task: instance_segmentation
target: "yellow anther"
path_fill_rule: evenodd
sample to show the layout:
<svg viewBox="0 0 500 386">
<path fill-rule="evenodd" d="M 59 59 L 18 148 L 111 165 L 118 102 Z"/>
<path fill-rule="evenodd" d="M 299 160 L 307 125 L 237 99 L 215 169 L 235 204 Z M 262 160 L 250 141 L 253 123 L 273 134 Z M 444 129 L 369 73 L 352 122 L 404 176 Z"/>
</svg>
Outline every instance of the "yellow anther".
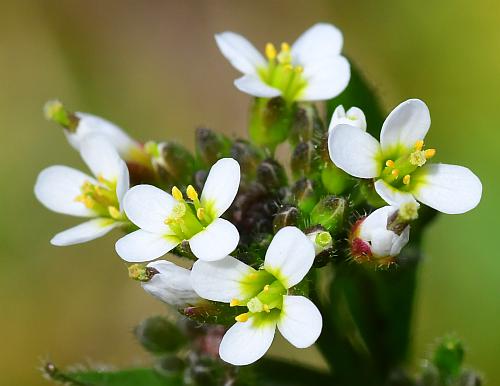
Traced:
<svg viewBox="0 0 500 386">
<path fill-rule="evenodd" d="M 268 305 L 266 304 L 263 305 L 263 310 L 268 313 L 270 312 L 270 309 Z"/>
<path fill-rule="evenodd" d="M 108 212 L 110 216 L 114 219 L 119 219 L 121 218 L 121 214 L 119 210 L 114 206 L 108 206 Z"/>
<path fill-rule="evenodd" d="M 243 313 L 241 314 L 236 316 L 235 319 L 238 322 L 246 322 L 249 318 L 249 314 L 247 313 Z"/>
<path fill-rule="evenodd" d="M 240 306 L 238 305 L 240 305 L 240 303 L 238 299 L 231 299 L 230 303 L 230 307 Z"/>
<path fill-rule="evenodd" d="M 284 67 L 285 69 L 289 71 L 293 70 L 293 66 L 290 64 L 286 64 Z"/>
<path fill-rule="evenodd" d="M 183 200 L 183 195 L 181 191 L 175 186 L 172 189 L 172 195 L 175 199 L 179 201 Z"/>
<path fill-rule="evenodd" d="M 422 140 L 418 140 L 415 144 L 415 150 L 419 151 L 422 150 L 422 149 L 424 145 L 424 141 Z"/>
<path fill-rule="evenodd" d="M 269 287 L 271 287 L 269 285 L 265 285 L 263 289 L 265 292 L 269 291 Z"/>
<path fill-rule="evenodd" d="M 281 51 L 284 52 L 289 52 L 290 50 L 290 46 L 287 42 L 283 42 L 281 45 Z"/>
<path fill-rule="evenodd" d="M 266 57 L 270 60 L 276 59 L 277 53 L 275 46 L 271 43 L 267 43 L 265 47 L 265 51 Z"/>
<path fill-rule="evenodd" d="M 392 170 L 391 174 L 393 175 L 391 176 L 398 177 L 399 173 L 399 170 L 398 169 L 393 169 L 395 170 Z"/>
<path fill-rule="evenodd" d="M 255 272 L 250 274 L 249 273 L 248 277 L 250 280 L 254 280 L 258 278 L 258 274 Z"/>
<path fill-rule="evenodd" d="M 387 160 L 385 164 L 388 168 L 389 167 L 393 168 L 395 166 L 395 162 L 392 160 Z"/>
<path fill-rule="evenodd" d="M 296 73 L 300 73 L 299 74 L 303 72 L 303 67 L 301 66 L 296 66 L 294 69 Z"/>
<path fill-rule="evenodd" d="M 429 159 L 435 156 L 436 154 L 436 149 L 428 149 L 424 151 L 426 159 Z"/>
<path fill-rule="evenodd" d="M 190 199 L 194 201 L 198 200 L 198 194 L 195 189 L 192 185 L 188 185 L 187 190 L 186 188 L 186 193 L 189 199 Z"/>
<path fill-rule="evenodd" d="M 403 178 L 403 182 L 406 186 L 407 185 L 410 183 L 411 178 L 412 177 L 408 174 L 404 176 Z"/>
<path fill-rule="evenodd" d="M 197 209 L 197 216 L 199 220 L 203 220 L 205 216 L 205 209 L 201 207 Z"/>
</svg>

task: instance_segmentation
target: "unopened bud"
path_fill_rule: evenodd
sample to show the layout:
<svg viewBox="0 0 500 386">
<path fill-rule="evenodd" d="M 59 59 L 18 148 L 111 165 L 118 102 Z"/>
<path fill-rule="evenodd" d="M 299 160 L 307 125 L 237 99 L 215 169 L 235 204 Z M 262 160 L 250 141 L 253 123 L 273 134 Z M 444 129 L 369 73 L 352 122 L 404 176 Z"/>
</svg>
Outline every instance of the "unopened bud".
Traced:
<svg viewBox="0 0 500 386">
<path fill-rule="evenodd" d="M 156 354 L 173 353 L 177 351 L 186 344 L 186 338 L 177 326 L 164 317 L 159 316 L 155 316 L 146 319 L 139 324 L 134 330 L 134 334 L 144 348 L 150 352 Z"/>
<path fill-rule="evenodd" d="M 411 221 L 418 219 L 418 212 L 419 204 L 415 201 L 410 201 L 400 205 L 399 209 L 393 214 L 388 218 L 387 229 L 393 232 L 398 235 L 401 235 L 405 228 L 409 225 Z"/>
<path fill-rule="evenodd" d="M 145 151 L 150 155 L 153 166 L 162 180 L 174 184 L 185 185 L 190 182 L 195 168 L 195 161 L 193 155 L 181 145 L 174 142 L 168 142 L 156 143 L 151 141 L 145 144 Z"/>
<path fill-rule="evenodd" d="M 263 155 L 259 149 L 248 142 L 243 140 L 238 140 L 233 143 L 231 150 L 231 157 L 237 161 L 240 165 L 242 173 L 242 176 L 248 180 L 255 178 L 257 168 L 260 163 L 263 159 Z"/>
<path fill-rule="evenodd" d="M 280 208 L 273 220 L 273 229 L 274 233 L 275 233 L 282 228 L 288 226 L 293 226 L 297 225 L 298 215 L 299 217 L 299 212 L 297 208 L 292 206 L 285 206 Z"/>
<path fill-rule="evenodd" d="M 250 137 L 255 144 L 269 148 L 273 152 L 277 145 L 285 141 L 288 137 L 293 118 L 295 105 L 290 105 L 281 97 L 276 97 L 271 99 L 259 98 L 255 98 L 252 108 L 249 126 L 249 131 Z"/>
<path fill-rule="evenodd" d="M 275 190 L 287 184 L 287 177 L 285 171 L 281 165 L 277 161 L 273 159 L 266 159 L 258 166 L 257 173 L 257 181 L 261 183 L 268 190 Z"/>
<path fill-rule="evenodd" d="M 75 132 L 78 125 L 79 119 L 74 113 L 68 111 L 60 101 L 56 100 L 52 100 L 45 103 L 44 109 L 44 114 L 47 119 L 59 124 L 64 128 L 71 132 Z"/>
<path fill-rule="evenodd" d="M 307 176 L 311 174 L 311 172 L 315 170 L 315 164 L 318 160 L 315 147 L 311 141 L 301 142 L 295 147 L 291 159 L 291 169 L 294 176 L 296 178 L 303 176 Z"/>
<path fill-rule="evenodd" d="M 128 267 L 128 272 L 129 276 L 131 279 L 143 282 L 147 282 L 151 280 L 153 276 L 159 273 L 155 268 L 142 265 L 143 264 L 133 264 Z"/>
<path fill-rule="evenodd" d="M 219 159 L 230 156 L 231 148 L 231 142 L 227 137 L 208 128 L 198 128 L 195 135 L 196 149 L 199 156 L 206 165 L 209 166 L 213 165 Z"/>
<path fill-rule="evenodd" d="M 438 344 L 433 355 L 432 362 L 436 367 L 438 369 L 441 376 L 444 380 L 455 379 L 460 374 L 465 352 L 462 342 L 458 339 L 451 336 L 446 336 Z"/>
<path fill-rule="evenodd" d="M 194 306 L 189 306 L 179 310 L 182 314 L 192 320 L 206 324 L 217 324 L 229 326 L 234 324 L 235 317 L 242 313 L 247 308 L 243 307 L 231 307 L 226 303 L 207 301 Z"/>
<path fill-rule="evenodd" d="M 326 130 L 325 129 L 314 104 L 301 102 L 303 103 L 299 103 L 294 115 L 290 136 L 290 141 L 292 144 L 296 144 L 300 142 L 313 141 L 320 140 Z"/>
<path fill-rule="evenodd" d="M 160 358 L 155 365 L 155 370 L 159 373 L 167 377 L 173 377 L 182 375 L 186 365 L 185 361 L 174 355 L 168 355 Z"/>
<path fill-rule="evenodd" d="M 330 162 L 321 172 L 321 179 L 324 186 L 327 191 L 332 194 L 339 195 L 345 192 L 355 184 L 355 179 L 354 179 L 342 170 Z"/>
<path fill-rule="evenodd" d="M 312 180 L 305 178 L 299 180 L 293 185 L 292 189 L 292 193 L 295 201 L 299 209 L 303 212 L 309 213 L 314 207 L 317 204 L 318 200 L 317 188 Z"/>
<path fill-rule="evenodd" d="M 315 225 L 318 224 L 323 226 L 328 232 L 335 234 L 341 230 L 346 214 L 348 207 L 348 203 L 346 199 L 334 196 L 326 196 L 314 207 L 310 214 L 311 224 Z"/>
</svg>

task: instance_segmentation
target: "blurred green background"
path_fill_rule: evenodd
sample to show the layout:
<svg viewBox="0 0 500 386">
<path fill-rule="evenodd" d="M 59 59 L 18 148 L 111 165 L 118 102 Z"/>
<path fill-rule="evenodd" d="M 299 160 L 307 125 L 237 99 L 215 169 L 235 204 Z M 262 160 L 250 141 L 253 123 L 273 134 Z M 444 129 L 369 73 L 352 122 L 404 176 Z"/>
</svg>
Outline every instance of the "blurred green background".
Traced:
<svg viewBox="0 0 500 386">
<path fill-rule="evenodd" d="M 0 2 L 0 259 L 0 296 L 1 314 L 0 385 L 44 385 L 37 368 L 43 359 L 49 358 L 61 365 L 135 365 L 149 360 L 131 336 L 132 327 L 146 316 L 164 311 L 163 305 L 147 296 L 127 275 L 125 267 L 112 249 L 116 234 L 89 244 L 64 248 L 53 247 L 48 243 L 54 233 L 78 222 L 50 212 L 35 201 L 32 191 L 37 172 L 48 165 L 61 164 L 84 167 L 77 154 L 68 146 L 62 132 L 42 118 L 42 106 L 47 99 L 58 97 L 72 108 L 99 114 L 121 125 L 140 140 L 175 138 L 192 147 L 193 129 L 202 123 L 232 135 L 244 135 L 248 98 L 231 85 L 237 74 L 218 52 L 212 34 L 228 29 L 241 32 L 262 48 L 267 41 L 292 41 L 304 30 L 317 21 L 331 21 L 344 31 L 346 53 L 359 65 L 376 88 L 387 110 L 409 97 L 419 97 L 429 104 L 433 121 L 428 143 L 438 149 L 438 159 L 471 167 L 482 179 L 484 186 L 483 203 L 475 210 L 463 216 L 441 216 L 427 232 L 425 245 L 426 257 L 421 269 L 414 330 L 414 367 L 427 352 L 435 338 L 452 331 L 465 340 L 468 350 L 467 363 L 484 372 L 488 385 L 500 384 L 500 257 L 496 248 L 500 185 L 494 173 L 500 164 L 500 95 L 500 4 L 496 1 L 368 1 L 175 1 L 49 1 Z M 287 356 L 319 364 L 315 350 L 304 352 L 287 347 Z M 282 355 L 279 341 L 271 353 Z"/>
</svg>

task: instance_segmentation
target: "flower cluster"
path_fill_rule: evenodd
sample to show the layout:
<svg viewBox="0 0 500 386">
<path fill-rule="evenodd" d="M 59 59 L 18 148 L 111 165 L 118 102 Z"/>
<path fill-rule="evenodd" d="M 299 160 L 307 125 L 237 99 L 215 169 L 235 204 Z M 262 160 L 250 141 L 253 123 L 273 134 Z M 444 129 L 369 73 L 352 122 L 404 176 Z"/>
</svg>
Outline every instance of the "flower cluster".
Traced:
<svg viewBox="0 0 500 386">
<path fill-rule="evenodd" d="M 235 365 L 250 364 L 263 356 L 271 345 L 276 329 L 295 347 L 304 348 L 315 343 L 322 331 L 322 315 L 313 301 L 318 299 L 318 271 L 327 266 L 358 264 L 368 269 L 397 269 L 399 256 L 411 239 L 410 228 L 415 223 L 422 225 L 419 214 L 421 210 L 454 214 L 468 212 L 480 202 L 482 188 L 479 179 L 466 167 L 431 162 L 436 156 L 436 150 L 425 146 L 424 140 L 431 123 L 428 107 L 421 100 L 411 99 L 400 104 L 389 114 L 380 131 L 380 142 L 367 132 L 370 120 L 359 107 L 336 106 L 327 126 L 312 101 L 333 100 L 349 86 L 350 65 L 341 52 L 343 41 L 341 32 L 330 24 L 317 24 L 301 35 L 293 45 L 282 43 L 279 50 L 271 43 L 266 44 L 264 57 L 243 37 L 231 32 L 216 34 L 215 39 L 222 53 L 243 76 L 234 82 L 238 89 L 256 97 L 250 118 L 250 140 L 232 140 L 207 128 L 197 129 L 195 153 L 174 142 L 137 142 L 111 122 L 88 114 L 68 111 L 60 102 L 48 102 L 45 112 L 48 118 L 62 125 L 68 141 L 80 154 L 94 176 L 63 166 L 51 166 L 41 172 L 35 184 L 35 196 L 52 211 L 92 219 L 53 237 L 52 244 L 60 246 L 86 242 L 118 228 L 125 234 L 115 244 L 116 253 L 128 264 L 129 276 L 141 282 L 144 290 L 178 310 L 183 315 L 202 323 L 225 324 L 228 328 L 220 344 L 219 355 L 222 360 Z M 289 168 L 274 157 L 276 147 L 286 142 L 292 147 Z M 185 263 L 183 267 L 161 258 L 168 254 L 176 256 Z"/>
</svg>

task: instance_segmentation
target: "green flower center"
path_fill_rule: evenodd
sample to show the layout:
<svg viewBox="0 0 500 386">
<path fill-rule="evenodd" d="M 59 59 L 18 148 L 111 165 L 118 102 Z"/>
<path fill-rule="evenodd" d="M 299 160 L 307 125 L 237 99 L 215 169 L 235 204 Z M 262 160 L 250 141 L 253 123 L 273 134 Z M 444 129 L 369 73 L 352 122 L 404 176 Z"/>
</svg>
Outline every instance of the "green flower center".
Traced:
<svg viewBox="0 0 500 386">
<path fill-rule="evenodd" d="M 99 176 L 97 185 L 87 180 L 80 188 L 81 194 L 75 198 L 75 201 L 81 202 L 88 208 L 92 210 L 100 217 L 108 218 L 119 221 L 122 221 L 126 219 L 125 215 L 120 212 L 118 199 L 116 195 L 116 181 L 107 180 L 101 176 Z"/>
<path fill-rule="evenodd" d="M 392 151 L 388 152 L 382 156 L 382 161 L 385 165 L 380 177 L 390 185 L 398 190 L 409 191 L 412 187 L 412 175 L 420 168 L 426 164 L 427 160 L 433 157 L 436 153 L 436 149 L 428 149 L 424 150 L 424 142 L 420 140 L 415 143 L 415 144 L 413 149 L 404 149 L 399 148 Z"/>
<path fill-rule="evenodd" d="M 170 228 L 175 235 L 181 240 L 188 240 L 195 235 L 206 228 L 216 217 L 212 203 L 208 202 L 201 203 L 197 193 L 193 186 L 189 185 L 186 190 L 186 195 L 190 201 L 186 201 L 181 191 L 175 185 L 172 189 L 172 195 L 177 201 L 170 215 L 164 221 Z"/>
<path fill-rule="evenodd" d="M 278 52 L 272 43 L 267 43 L 265 50 L 266 56 L 268 59 L 268 63 L 267 67 L 258 68 L 258 73 L 263 82 L 270 86 L 280 90 L 284 99 L 290 102 L 296 100 L 300 95 L 307 85 L 307 81 L 303 78 L 303 67 L 292 64 L 292 57 L 289 43 L 282 43 L 280 52 Z"/>
</svg>

